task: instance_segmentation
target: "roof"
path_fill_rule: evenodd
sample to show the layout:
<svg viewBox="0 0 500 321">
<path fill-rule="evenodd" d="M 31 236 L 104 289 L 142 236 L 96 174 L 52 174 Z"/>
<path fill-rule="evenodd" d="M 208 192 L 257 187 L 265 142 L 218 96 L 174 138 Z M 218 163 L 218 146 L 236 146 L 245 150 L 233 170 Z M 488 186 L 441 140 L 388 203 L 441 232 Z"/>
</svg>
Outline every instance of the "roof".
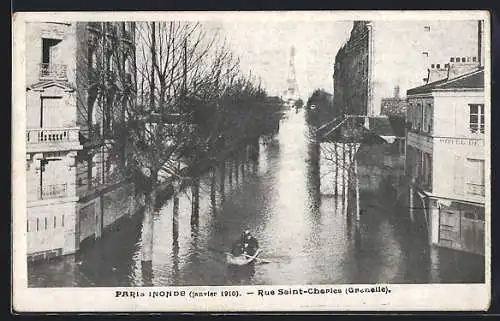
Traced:
<svg viewBox="0 0 500 321">
<path fill-rule="evenodd" d="M 393 129 L 389 120 L 387 117 L 369 117 L 369 127 L 370 131 L 377 135 L 382 136 L 393 136 L 395 135 Z"/>
<path fill-rule="evenodd" d="M 479 69 L 472 72 L 456 77 L 452 79 L 444 79 L 440 80 L 421 86 L 410 89 L 407 91 L 407 95 L 413 95 L 417 94 L 430 93 L 434 91 L 448 90 L 459 89 L 468 89 L 472 90 L 479 89 L 484 89 L 484 69 Z"/>
</svg>

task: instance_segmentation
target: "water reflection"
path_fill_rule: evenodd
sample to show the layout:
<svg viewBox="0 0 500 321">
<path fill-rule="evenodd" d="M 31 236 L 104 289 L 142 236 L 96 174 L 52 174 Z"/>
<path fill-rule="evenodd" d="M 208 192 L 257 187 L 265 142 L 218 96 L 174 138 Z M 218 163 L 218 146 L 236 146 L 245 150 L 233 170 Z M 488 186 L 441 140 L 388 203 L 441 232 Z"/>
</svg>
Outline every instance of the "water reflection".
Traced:
<svg viewBox="0 0 500 321">
<path fill-rule="evenodd" d="M 193 198 L 198 192 L 194 188 L 163 204 L 154 222 L 153 259 L 150 265 L 141 265 L 140 221 L 106 239 L 77 259 L 73 256 L 56 261 L 29 266 L 29 286 L 83 286 L 152 285 L 156 286 L 179 285 L 285 284 L 406 283 L 465 282 L 484 282 L 484 262 L 473 255 L 442 249 L 430 249 L 422 235 L 408 226 L 406 209 L 390 206 L 378 196 L 361 195 L 360 199 L 363 212 L 359 220 L 348 212 L 349 199 L 342 196 L 321 196 L 320 191 L 321 181 L 317 155 L 319 146 L 311 138 L 312 130 L 305 124 L 303 111 L 294 112 L 281 124 L 279 133 L 276 137 L 261 140 L 258 153 L 253 159 L 240 158 L 226 163 L 200 179 L 197 210 L 193 212 Z M 224 254 L 243 229 L 251 229 L 264 251 L 261 256 L 272 263 L 251 265 L 241 268 L 227 267 Z"/>
</svg>

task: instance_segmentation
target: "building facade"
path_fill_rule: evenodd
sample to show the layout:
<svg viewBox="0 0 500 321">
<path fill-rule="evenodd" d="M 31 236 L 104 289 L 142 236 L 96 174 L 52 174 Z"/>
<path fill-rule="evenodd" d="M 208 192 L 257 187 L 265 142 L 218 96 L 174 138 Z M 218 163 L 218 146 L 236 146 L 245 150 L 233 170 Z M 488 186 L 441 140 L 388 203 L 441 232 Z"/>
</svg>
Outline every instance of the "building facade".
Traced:
<svg viewBox="0 0 500 321">
<path fill-rule="evenodd" d="M 407 102 L 405 98 L 400 97 L 400 87 L 396 86 L 394 89 L 394 97 L 382 98 L 381 101 L 381 114 L 387 116 L 405 117 L 406 115 Z"/>
<path fill-rule="evenodd" d="M 474 57 L 478 60 L 484 60 L 482 21 L 473 20 L 467 21 L 447 20 L 433 21 L 392 21 L 354 21 L 352 30 L 349 38 L 339 50 L 335 58 L 333 78 L 334 82 L 334 107 L 344 113 L 376 116 L 381 114 L 382 98 L 391 97 L 393 89 L 396 85 L 400 86 L 402 92 L 424 84 L 428 75 L 427 68 L 433 64 L 436 68 L 439 64 L 447 61 L 449 57 Z"/>
<path fill-rule="evenodd" d="M 333 76 L 334 80 L 334 108 L 342 114 L 368 115 L 368 100 L 369 58 L 372 56 L 368 53 L 371 48 L 370 43 L 370 30 L 371 26 L 368 21 L 354 21 L 349 40 L 340 48 L 335 57 L 334 72 Z"/>
<path fill-rule="evenodd" d="M 484 69 L 476 65 L 475 69 L 464 74 L 448 76 L 407 91 L 408 102 L 407 121 L 407 142 L 405 172 L 410 181 L 410 214 L 414 220 L 417 215 L 416 209 L 422 209 L 428 232 L 430 243 L 437 245 L 484 255 L 485 193 L 485 169 L 486 151 L 484 142 L 485 122 Z M 455 58 L 449 65 L 457 64 Z"/>
<path fill-rule="evenodd" d="M 133 62 L 134 56 L 133 23 L 125 22 L 102 23 L 74 22 L 31 22 L 26 24 L 26 103 L 27 127 L 26 131 L 27 235 L 28 259 L 37 259 L 73 253 L 78 250 L 81 242 L 80 233 L 86 227 L 82 223 L 82 202 L 87 202 L 89 197 L 108 183 L 114 171 L 124 161 L 125 144 L 116 130 L 123 121 L 127 104 L 133 103 L 132 91 L 134 80 Z M 97 220 L 92 216 L 92 222 Z"/>
</svg>

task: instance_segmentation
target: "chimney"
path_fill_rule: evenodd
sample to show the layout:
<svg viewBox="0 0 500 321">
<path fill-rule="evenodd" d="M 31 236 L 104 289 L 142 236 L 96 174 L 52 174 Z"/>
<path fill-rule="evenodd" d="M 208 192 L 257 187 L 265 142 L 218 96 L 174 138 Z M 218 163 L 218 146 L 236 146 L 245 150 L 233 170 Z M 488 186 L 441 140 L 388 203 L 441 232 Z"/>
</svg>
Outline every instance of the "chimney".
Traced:
<svg viewBox="0 0 500 321">
<path fill-rule="evenodd" d="M 449 71 L 448 76 L 449 80 L 460 76 L 473 71 L 477 69 L 477 62 L 476 62 L 472 59 L 467 59 L 470 61 L 455 63 L 450 63 Z"/>
<path fill-rule="evenodd" d="M 440 64 L 435 65 L 433 64 L 428 70 L 427 84 L 428 83 L 430 83 L 448 78 L 448 67 L 445 66 L 443 69 Z"/>
<path fill-rule="evenodd" d="M 400 96 L 400 89 L 399 85 L 396 85 L 394 88 L 394 98 L 398 98 L 399 100 Z"/>
</svg>

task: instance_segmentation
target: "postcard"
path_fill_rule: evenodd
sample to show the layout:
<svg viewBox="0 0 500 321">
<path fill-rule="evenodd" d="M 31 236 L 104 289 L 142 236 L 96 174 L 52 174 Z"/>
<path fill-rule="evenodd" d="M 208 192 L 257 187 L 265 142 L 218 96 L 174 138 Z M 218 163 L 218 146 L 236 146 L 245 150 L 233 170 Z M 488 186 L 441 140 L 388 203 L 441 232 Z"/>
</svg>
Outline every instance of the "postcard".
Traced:
<svg viewBox="0 0 500 321">
<path fill-rule="evenodd" d="M 13 311 L 18 312 L 91 312 L 378 311 L 485 311 L 490 305 L 490 154 L 491 64 L 490 19 L 488 11 L 258 11 L 252 12 L 21 12 L 13 15 L 13 149 L 12 246 Z"/>
</svg>

